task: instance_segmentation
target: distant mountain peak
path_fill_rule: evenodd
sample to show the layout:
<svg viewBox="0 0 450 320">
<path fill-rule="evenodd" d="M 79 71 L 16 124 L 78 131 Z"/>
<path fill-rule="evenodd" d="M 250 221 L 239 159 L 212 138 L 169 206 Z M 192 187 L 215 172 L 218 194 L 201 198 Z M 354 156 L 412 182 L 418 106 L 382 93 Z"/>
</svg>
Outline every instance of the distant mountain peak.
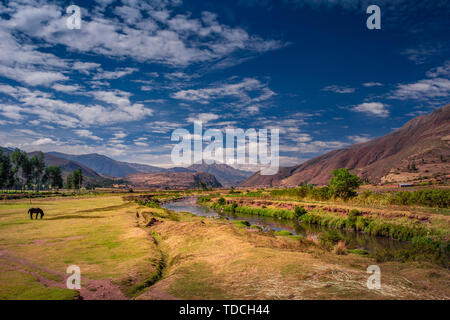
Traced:
<svg viewBox="0 0 450 320">
<path fill-rule="evenodd" d="M 228 187 L 233 186 L 237 186 L 251 175 L 252 173 L 234 168 L 224 163 L 218 163 L 208 164 L 204 161 L 200 162 L 192 165 L 186 168 L 198 172 L 204 172 L 209 173 L 215 176 L 222 185 Z"/>
</svg>

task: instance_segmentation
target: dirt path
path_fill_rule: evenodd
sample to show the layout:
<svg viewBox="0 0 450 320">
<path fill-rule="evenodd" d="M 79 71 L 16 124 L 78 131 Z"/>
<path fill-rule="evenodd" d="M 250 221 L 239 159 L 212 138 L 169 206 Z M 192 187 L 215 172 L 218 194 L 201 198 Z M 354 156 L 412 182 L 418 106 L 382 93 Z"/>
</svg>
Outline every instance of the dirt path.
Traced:
<svg viewBox="0 0 450 320">
<path fill-rule="evenodd" d="M 9 255 L 5 249 L 0 252 L 0 259 L 15 263 L 25 267 L 31 268 L 37 271 L 33 271 L 22 268 L 12 267 L 16 270 L 29 274 L 37 278 L 38 281 L 47 287 L 54 287 L 63 289 L 67 289 L 66 284 L 67 279 L 70 275 L 68 274 L 49 269 L 38 265 L 25 259 L 20 258 Z M 125 300 L 127 299 L 117 286 L 107 279 L 93 280 L 82 276 L 82 282 L 87 283 L 79 289 L 80 299 L 87 300 Z M 60 277 L 60 281 L 50 280 L 36 270 Z"/>
</svg>

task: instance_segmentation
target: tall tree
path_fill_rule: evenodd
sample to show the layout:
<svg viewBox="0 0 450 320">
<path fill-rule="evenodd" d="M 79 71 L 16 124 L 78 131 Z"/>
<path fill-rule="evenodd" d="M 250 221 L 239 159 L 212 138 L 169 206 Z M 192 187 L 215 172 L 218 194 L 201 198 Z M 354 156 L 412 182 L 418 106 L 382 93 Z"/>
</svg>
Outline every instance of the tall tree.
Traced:
<svg viewBox="0 0 450 320">
<path fill-rule="evenodd" d="M 39 187 L 42 181 L 42 177 L 44 173 L 45 165 L 44 160 L 44 156 L 42 152 L 38 152 L 40 153 L 36 156 L 34 156 L 30 159 L 31 167 L 31 173 L 33 181 L 39 191 Z"/>
<path fill-rule="evenodd" d="M 11 161 L 9 155 L 5 154 L 5 156 L 0 148 L 0 188 L 8 188 L 12 187 L 14 180 L 14 176 L 12 168 Z"/>
<path fill-rule="evenodd" d="M 58 166 L 49 166 L 45 169 L 45 173 L 42 179 L 44 184 L 45 183 L 49 183 L 50 184 L 52 188 L 62 188 L 63 186 L 62 172 L 60 167 Z"/>
<path fill-rule="evenodd" d="M 32 163 L 25 152 L 23 152 L 21 167 L 22 171 L 22 175 L 25 185 L 29 188 L 31 185 L 33 181 L 33 167 Z"/>
<path fill-rule="evenodd" d="M 74 188 L 73 181 L 73 174 L 69 174 L 66 179 L 66 188 L 68 189 L 72 189 Z"/>
<path fill-rule="evenodd" d="M 81 168 L 76 170 L 72 173 L 73 179 L 73 185 L 74 189 L 81 189 L 82 184 L 83 180 L 83 177 Z"/>
<path fill-rule="evenodd" d="M 12 157 L 12 163 L 14 164 L 13 171 L 15 179 L 15 183 L 21 188 L 30 180 L 31 173 L 31 169 L 26 152 L 23 152 L 19 149 L 15 149 L 15 150 L 12 154 L 11 159 Z"/>
</svg>

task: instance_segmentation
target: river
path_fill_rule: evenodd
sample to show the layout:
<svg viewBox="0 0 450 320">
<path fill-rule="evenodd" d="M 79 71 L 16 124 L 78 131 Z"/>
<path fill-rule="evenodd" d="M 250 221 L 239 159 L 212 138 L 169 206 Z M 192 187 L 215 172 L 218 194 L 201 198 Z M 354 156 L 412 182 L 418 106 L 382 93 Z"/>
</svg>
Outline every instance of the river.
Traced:
<svg viewBox="0 0 450 320">
<path fill-rule="evenodd" d="M 286 230 L 295 235 L 306 236 L 307 234 L 318 235 L 332 228 L 322 226 L 299 223 L 293 220 L 283 219 L 275 219 L 271 217 L 254 216 L 250 215 L 225 213 L 219 212 L 213 209 L 201 206 L 196 203 L 197 198 L 193 197 L 188 197 L 179 200 L 168 202 L 162 205 L 164 208 L 178 212 L 187 212 L 199 216 L 214 218 L 225 217 L 231 220 L 245 220 L 254 225 L 259 226 L 265 230 L 270 230 L 279 231 Z M 364 233 L 345 230 L 340 230 L 334 229 L 345 239 L 349 249 L 362 249 L 372 253 L 378 250 L 385 249 L 389 251 L 395 251 L 406 248 L 411 245 L 409 242 L 403 242 L 383 237 L 372 236 Z"/>
</svg>

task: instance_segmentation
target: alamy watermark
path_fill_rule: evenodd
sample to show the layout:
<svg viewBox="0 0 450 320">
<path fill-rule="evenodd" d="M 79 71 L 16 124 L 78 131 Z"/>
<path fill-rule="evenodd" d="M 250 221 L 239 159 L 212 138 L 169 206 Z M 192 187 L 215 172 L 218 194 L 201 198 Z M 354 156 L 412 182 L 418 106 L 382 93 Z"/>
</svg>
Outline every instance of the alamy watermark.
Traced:
<svg viewBox="0 0 450 320">
<path fill-rule="evenodd" d="M 377 290 L 381 289 L 381 271 L 379 266 L 377 265 L 370 265 L 367 269 L 367 273 L 372 275 L 368 277 L 368 279 L 366 283 L 368 289 L 373 290 Z"/>
<path fill-rule="evenodd" d="M 67 16 L 66 24 L 68 29 L 72 30 L 77 29 L 81 29 L 81 21 L 82 23 L 81 14 L 81 8 L 76 5 L 71 5 L 66 9 L 66 13 L 71 16 Z M 369 30 L 377 29 L 377 30 L 381 29 L 381 8 L 377 5 L 369 5 L 366 10 L 366 13 L 371 15 L 366 19 L 366 25 Z"/>
<path fill-rule="evenodd" d="M 71 274 L 67 279 L 66 282 L 66 287 L 71 290 L 75 289 L 76 290 L 80 290 L 81 288 L 81 272 L 80 268 L 76 265 L 71 265 L 67 268 L 66 273 Z"/>
<path fill-rule="evenodd" d="M 66 13 L 71 15 L 67 18 L 66 22 L 67 28 L 71 30 L 76 29 L 81 29 L 81 10 L 79 6 L 75 5 L 71 5 L 66 9 Z"/>
<path fill-rule="evenodd" d="M 380 30 L 381 28 L 381 10 L 379 6 L 375 5 L 369 5 L 366 11 L 367 14 L 371 14 L 368 18 L 366 22 L 366 25 L 369 30 L 373 30 L 375 29 Z"/>
<path fill-rule="evenodd" d="M 171 141 L 181 141 L 173 147 L 171 154 L 171 159 L 174 165 L 190 165 L 195 163 L 204 162 L 208 164 L 219 163 L 224 163 L 230 165 L 248 165 L 261 167 L 260 171 L 261 175 L 273 175 L 277 173 L 279 168 L 279 129 L 261 129 L 257 131 L 253 129 L 225 129 L 225 138 L 222 130 L 216 129 L 208 129 L 203 134 L 203 125 L 202 121 L 194 121 L 194 132 L 192 135 L 187 129 L 177 129 L 172 132 Z M 204 149 L 204 142 L 209 143 Z"/>
</svg>

